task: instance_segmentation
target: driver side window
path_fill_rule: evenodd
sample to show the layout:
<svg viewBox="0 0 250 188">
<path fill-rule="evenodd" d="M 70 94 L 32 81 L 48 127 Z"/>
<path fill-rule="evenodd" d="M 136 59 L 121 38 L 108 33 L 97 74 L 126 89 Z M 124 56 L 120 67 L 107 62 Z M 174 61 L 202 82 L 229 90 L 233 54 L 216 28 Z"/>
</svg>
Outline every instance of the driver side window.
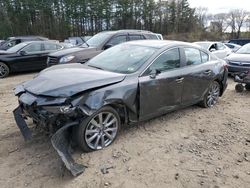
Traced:
<svg viewBox="0 0 250 188">
<path fill-rule="evenodd" d="M 43 50 L 42 51 L 42 47 L 41 43 L 35 43 L 31 44 L 24 48 L 22 51 L 25 51 L 27 53 L 33 53 L 42 52 Z"/>
<path fill-rule="evenodd" d="M 147 73 L 149 73 L 154 70 L 159 70 L 157 71 L 164 72 L 172 69 L 179 68 L 180 66 L 180 55 L 178 47 L 173 49 L 169 50 L 161 54 L 154 62 L 149 68 L 147 71 Z"/>
</svg>

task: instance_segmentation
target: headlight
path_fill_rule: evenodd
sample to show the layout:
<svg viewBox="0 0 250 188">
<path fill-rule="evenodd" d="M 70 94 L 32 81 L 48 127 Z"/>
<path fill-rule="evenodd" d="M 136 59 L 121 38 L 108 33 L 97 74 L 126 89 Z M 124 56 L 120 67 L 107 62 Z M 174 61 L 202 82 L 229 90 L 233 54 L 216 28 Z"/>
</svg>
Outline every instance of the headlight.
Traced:
<svg viewBox="0 0 250 188">
<path fill-rule="evenodd" d="M 70 106 L 72 105 L 68 105 L 66 106 L 61 106 L 60 108 L 60 112 L 64 114 L 70 113 L 74 111 L 75 109 L 75 107 Z"/>
<path fill-rule="evenodd" d="M 74 59 L 76 57 L 72 55 L 70 55 L 68 56 L 62 57 L 59 62 L 60 63 L 66 63 Z"/>
<path fill-rule="evenodd" d="M 68 114 L 74 111 L 75 109 L 75 107 L 73 107 L 70 105 L 66 105 L 64 106 L 43 106 L 44 109 L 49 112 L 56 114 Z"/>
</svg>

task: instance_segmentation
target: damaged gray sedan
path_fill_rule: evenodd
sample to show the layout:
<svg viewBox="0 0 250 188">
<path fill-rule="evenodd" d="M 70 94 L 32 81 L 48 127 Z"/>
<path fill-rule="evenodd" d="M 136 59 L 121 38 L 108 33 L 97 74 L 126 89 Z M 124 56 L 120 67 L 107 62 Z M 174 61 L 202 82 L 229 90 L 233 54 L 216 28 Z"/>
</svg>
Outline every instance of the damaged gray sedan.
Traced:
<svg viewBox="0 0 250 188">
<path fill-rule="evenodd" d="M 120 128 L 124 124 L 132 124 L 159 116 L 168 112 L 199 103 L 205 107 L 211 107 L 217 103 L 218 99 L 223 93 L 227 86 L 227 67 L 224 61 L 218 59 L 205 50 L 188 43 L 169 41 L 135 41 L 124 43 L 109 49 L 95 57 L 85 64 L 75 64 L 59 65 L 46 69 L 33 79 L 15 87 L 15 93 L 18 97 L 19 105 L 14 111 L 15 120 L 25 139 L 31 139 L 31 131 L 25 122 L 27 118 L 31 118 L 36 125 L 53 134 L 52 139 L 52 144 L 62 159 L 64 163 L 74 176 L 78 175 L 84 171 L 84 165 L 75 163 L 68 150 L 70 143 L 74 142 L 84 151 L 100 150 L 110 145 L 116 138 Z"/>
</svg>

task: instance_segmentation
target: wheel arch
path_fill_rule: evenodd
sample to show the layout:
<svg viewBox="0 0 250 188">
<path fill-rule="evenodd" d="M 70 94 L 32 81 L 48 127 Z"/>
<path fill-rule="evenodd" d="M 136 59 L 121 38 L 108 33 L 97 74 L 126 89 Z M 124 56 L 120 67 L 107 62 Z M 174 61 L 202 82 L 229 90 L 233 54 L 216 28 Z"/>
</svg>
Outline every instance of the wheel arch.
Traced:
<svg viewBox="0 0 250 188">
<path fill-rule="evenodd" d="M 223 92 L 223 81 L 218 78 L 217 77 L 214 81 L 218 82 L 220 86 L 220 96 L 222 96 Z"/>
</svg>

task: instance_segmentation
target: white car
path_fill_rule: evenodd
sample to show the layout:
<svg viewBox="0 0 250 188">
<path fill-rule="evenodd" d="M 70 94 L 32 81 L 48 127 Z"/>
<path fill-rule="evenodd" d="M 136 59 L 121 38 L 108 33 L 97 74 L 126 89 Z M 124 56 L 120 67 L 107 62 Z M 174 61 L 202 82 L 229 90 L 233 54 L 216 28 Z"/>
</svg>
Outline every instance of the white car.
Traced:
<svg viewBox="0 0 250 188">
<path fill-rule="evenodd" d="M 196 44 L 209 51 L 213 54 L 219 58 L 223 59 L 232 53 L 231 49 L 227 47 L 227 46 L 220 42 L 215 42 L 205 41 L 203 42 L 193 42 Z"/>
</svg>

